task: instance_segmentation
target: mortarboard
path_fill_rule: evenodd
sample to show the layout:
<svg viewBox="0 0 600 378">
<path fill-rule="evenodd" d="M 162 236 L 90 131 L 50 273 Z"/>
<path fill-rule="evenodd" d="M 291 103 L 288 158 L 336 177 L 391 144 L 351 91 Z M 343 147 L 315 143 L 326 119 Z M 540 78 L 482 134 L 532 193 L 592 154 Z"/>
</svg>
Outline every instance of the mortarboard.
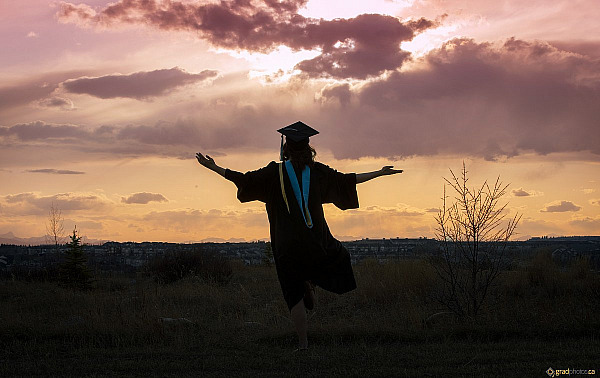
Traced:
<svg viewBox="0 0 600 378">
<path fill-rule="evenodd" d="M 282 134 L 280 156 L 280 160 L 283 160 L 283 136 L 286 135 L 286 141 L 291 148 L 298 147 L 302 147 L 308 143 L 310 137 L 318 134 L 319 132 L 302 122 L 299 121 L 278 130 L 277 131 Z"/>
</svg>

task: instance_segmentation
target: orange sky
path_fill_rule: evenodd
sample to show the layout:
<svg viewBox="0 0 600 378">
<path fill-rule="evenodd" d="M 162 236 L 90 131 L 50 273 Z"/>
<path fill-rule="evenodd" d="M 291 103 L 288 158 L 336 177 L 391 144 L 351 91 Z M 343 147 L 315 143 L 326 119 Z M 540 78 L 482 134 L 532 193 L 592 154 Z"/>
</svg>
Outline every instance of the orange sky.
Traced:
<svg viewBox="0 0 600 378">
<path fill-rule="evenodd" d="M 406 172 L 358 185 L 360 209 L 343 212 L 327 204 L 325 214 L 333 234 L 341 239 L 434 236 L 435 211 L 441 204 L 443 178 L 466 162 L 473 186 L 499 177 L 510 186 L 506 199 L 510 213 L 524 214 L 516 238 L 546 235 L 600 235 L 600 43 L 599 8 L 596 1 L 483 2 L 479 1 L 301 1 L 157 2 L 87 1 L 80 3 L 11 0 L 0 3 L 0 49 L 0 62 L 0 235 L 10 232 L 19 237 L 43 236 L 50 204 L 61 208 L 68 231 L 75 225 L 90 239 L 125 241 L 267 240 L 268 223 L 262 203 L 240 204 L 235 197 L 235 185 L 198 165 L 193 155 L 198 151 L 211 154 L 220 165 L 241 171 L 256 169 L 278 158 L 279 134 L 274 130 L 300 119 L 322 132 L 311 141 L 318 151 L 318 160 L 344 172 L 371 171 L 391 163 Z"/>
</svg>

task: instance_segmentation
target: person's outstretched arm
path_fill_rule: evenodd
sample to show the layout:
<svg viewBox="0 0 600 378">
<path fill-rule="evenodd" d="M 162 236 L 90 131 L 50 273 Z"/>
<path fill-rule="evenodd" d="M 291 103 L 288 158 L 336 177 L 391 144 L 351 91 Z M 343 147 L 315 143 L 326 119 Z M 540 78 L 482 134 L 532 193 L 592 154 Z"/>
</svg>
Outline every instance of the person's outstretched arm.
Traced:
<svg viewBox="0 0 600 378">
<path fill-rule="evenodd" d="M 356 174 L 356 182 L 357 184 L 368 181 L 375 178 L 382 176 L 395 174 L 404 172 L 400 170 L 393 169 L 393 166 L 383 166 L 381 170 L 371 172 L 361 173 Z"/>
<path fill-rule="evenodd" d="M 197 159 L 200 164 L 213 171 L 224 177 L 225 177 L 225 175 L 226 169 L 221 167 L 217 165 L 213 159 L 209 156 L 208 155 L 204 156 L 202 153 L 198 152 L 196 155 Z"/>
</svg>

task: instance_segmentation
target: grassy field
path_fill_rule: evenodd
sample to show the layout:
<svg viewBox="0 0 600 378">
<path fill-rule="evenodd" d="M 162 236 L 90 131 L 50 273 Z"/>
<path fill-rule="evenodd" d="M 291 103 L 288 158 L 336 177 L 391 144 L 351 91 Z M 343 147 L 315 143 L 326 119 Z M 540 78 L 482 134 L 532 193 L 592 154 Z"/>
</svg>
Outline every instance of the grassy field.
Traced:
<svg viewBox="0 0 600 378">
<path fill-rule="evenodd" d="M 288 376 L 487 376 L 546 376 L 546 369 L 600 369 L 600 277 L 588 271 L 583 263 L 561 272 L 547 257 L 539 256 L 524 269 L 504 272 L 477 321 L 456 319 L 435 301 L 438 282 L 432 269 L 423 261 L 402 261 L 384 264 L 368 261 L 355 266 L 358 289 L 341 297 L 318 289 L 318 305 L 309 315 L 309 352 L 294 353 L 296 339 L 273 267 L 246 267 L 236 263 L 231 281 L 224 285 L 215 285 L 196 277 L 189 277 L 168 285 L 160 285 L 147 278 L 118 276 L 98 278 L 93 292 L 73 292 L 49 282 L 0 281 L 0 376 L 70 376 L 79 377 L 130 376 L 186 377 L 207 376 L 275 377 Z M 185 319 L 171 322 L 164 318 Z"/>
</svg>

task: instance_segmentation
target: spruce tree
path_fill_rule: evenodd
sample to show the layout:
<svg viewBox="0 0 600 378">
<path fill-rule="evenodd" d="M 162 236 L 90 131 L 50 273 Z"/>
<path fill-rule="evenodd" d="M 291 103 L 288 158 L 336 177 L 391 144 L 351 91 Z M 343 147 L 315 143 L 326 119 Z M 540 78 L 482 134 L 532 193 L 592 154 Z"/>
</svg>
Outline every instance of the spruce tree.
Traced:
<svg viewBox="0 0 600 378">
<path fill-rule="evenodd" d="M 274 260 L 273 252 L 272 247 L 270 242 L 266 242 L 265 245 L 264 254 L 262 259 L 262 263 L 267 266 L 271 266 Z"/>
<path fill-rule="evenodd" d="M 73 235 L 68 237 L 72 240 L 67 245 L 67 250 L 65 253 L 65 260 L 60 267 L 60 282 L 62 286 L 75 289 L 84 290 L 88 290 L 92 289 L 92 284 L 93 280 L 91 271 L 87 268 L 86 261 L 87 259 L 84 253 L 83 247 L 80 243 L 81 239 L 77 234 L 76 226 L 73 231 Z"/>
</svg>

